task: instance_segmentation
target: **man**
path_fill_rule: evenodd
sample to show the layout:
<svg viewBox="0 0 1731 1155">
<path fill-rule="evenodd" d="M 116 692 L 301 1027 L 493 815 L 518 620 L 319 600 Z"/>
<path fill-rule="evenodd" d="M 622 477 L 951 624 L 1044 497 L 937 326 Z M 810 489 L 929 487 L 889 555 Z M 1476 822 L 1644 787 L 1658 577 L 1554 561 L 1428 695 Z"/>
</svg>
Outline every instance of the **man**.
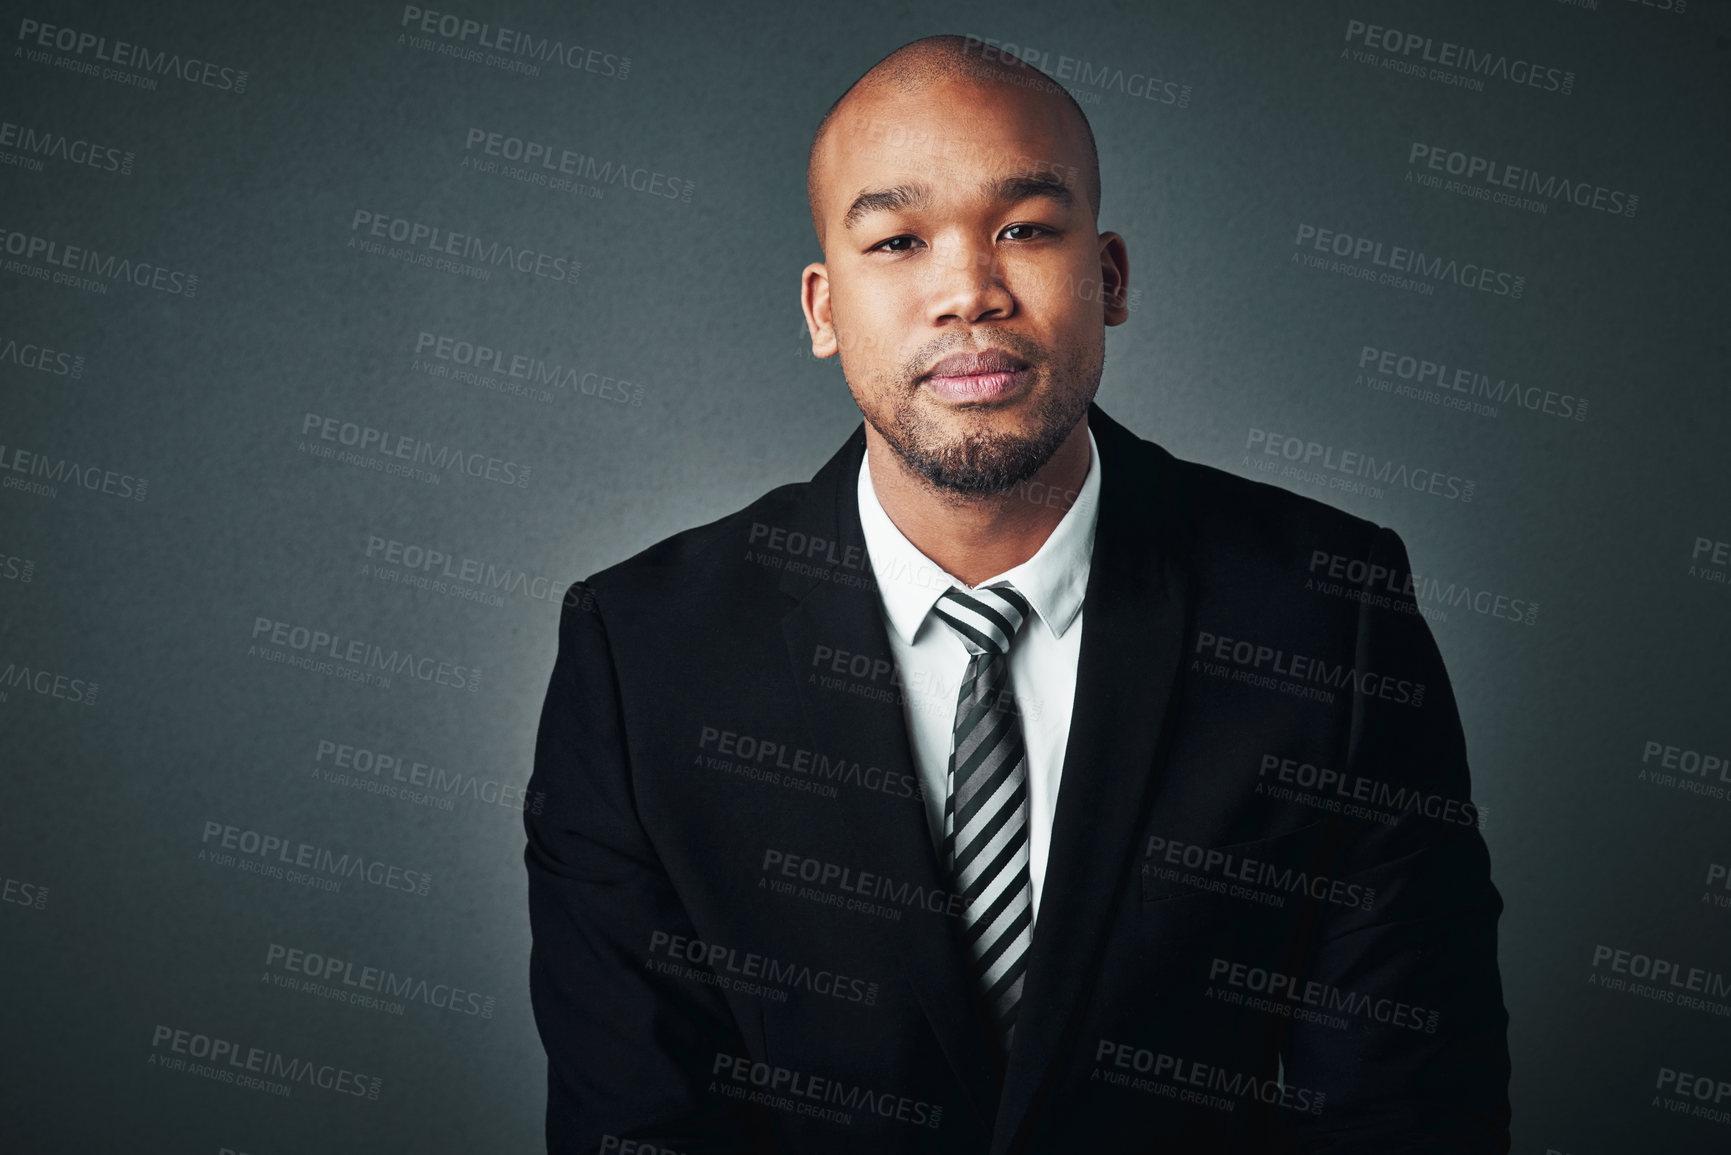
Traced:
<svg viewBox="0 0 1731 1155">
<path fill-rule="evenodd" d="M 677 535 L 572 587 L 541 723 L 532 786 L 547 802 L 527 818 L 534 1010 L 549 1059 L 548 1146 L 558 1152 L 1507 1152 L 1508 1062 L 1494 928 L 1501 908 L 1471 804 L 1463 738 L 1439 654 L 1413 602 L 1405 548 L 1395 533 L 1288 492 L 1175 459 L 1093 406 L 1108 326 L 1128 319 L 1126 243 L 1096 226 L 1100 185 L 1091 132 L 1079 108 L 1039 73 L 956 36 L 905 45 L 870 71 L 825 116 L 810 154 L 810 206 L 825 260 L 805 268 L 801 292 L 814 354 L 837 354 L 865 422 L 810 482 L 777 488 L 740 512 Z"/>
</svg>

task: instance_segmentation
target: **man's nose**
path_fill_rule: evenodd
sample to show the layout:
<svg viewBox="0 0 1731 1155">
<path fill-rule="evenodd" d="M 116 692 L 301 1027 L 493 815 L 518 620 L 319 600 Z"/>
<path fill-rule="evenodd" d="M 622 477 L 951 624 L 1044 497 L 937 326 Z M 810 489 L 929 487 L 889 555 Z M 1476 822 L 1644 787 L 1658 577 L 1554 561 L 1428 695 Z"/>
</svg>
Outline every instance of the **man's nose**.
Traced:
<svg viewBox="0 0 1731 1155">
<path fill-rule="evenodd" d="M 1006 284 L 996 250 L 990 246 L 959 243 L 937 247 L 931 266 L 934 280 L 928 310 L 932 323 L 942 323 L 952 320 L 972 323 L 984 320 L 1002 320 L 1014 313 L 1015 301 Z"/>
</svg>

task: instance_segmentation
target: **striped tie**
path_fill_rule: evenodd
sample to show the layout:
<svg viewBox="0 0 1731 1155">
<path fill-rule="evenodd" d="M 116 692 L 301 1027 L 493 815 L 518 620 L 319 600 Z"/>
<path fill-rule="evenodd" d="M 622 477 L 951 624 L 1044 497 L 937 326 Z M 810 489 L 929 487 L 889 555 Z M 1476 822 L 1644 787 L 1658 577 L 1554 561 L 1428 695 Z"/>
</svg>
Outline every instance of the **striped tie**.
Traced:
<svg viewBox="0 0 1731 1155">
<path fill-rule="evenodd" d="M 976 984 L 999 1031 L 1004 1056 L 1009 1054 L 1032 934 L 1033 916 L 1027 823 L 1027 767 L 1023 737 L 1015 706 L 1009 694 L 1008 646 L 1030 611 L 1026 599 L 1009 585 L 967 591 L 952 587 L 939 598 L 933 612 L 958 634 L 971 656 L 959 692 L 944 817 L 944 852 L 953 886 L 964 902 L 964 936 Z"/>
</svg>

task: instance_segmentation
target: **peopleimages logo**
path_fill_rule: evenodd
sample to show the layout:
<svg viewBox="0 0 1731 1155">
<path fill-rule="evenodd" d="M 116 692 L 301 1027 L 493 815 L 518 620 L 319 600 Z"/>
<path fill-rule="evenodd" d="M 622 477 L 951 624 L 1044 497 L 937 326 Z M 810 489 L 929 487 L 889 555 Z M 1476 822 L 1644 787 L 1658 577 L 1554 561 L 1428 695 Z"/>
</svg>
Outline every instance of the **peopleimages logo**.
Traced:
<svg viewBox="0 0 1731 1155">
<path fill-rule="evenodd" d="M 25 663 L 8 661 L 0 671 L 0 702 L 8 700 L 11 691 L 18 690 L 49 698 L 90 706 L 96 703 L 99 686 L 97 682 Z"/>
<path fill-rule="evenodd" d="M 1464 583 L 1444 580 L 1400 570 L 1352 556 L 1323 550 L 1312 550 L 1304 589 L 1402 613 L 1418 612 L 1428 620 L 1447 620 L 1447 609 L 1463 607 L 1481 616 L 1531 626 L 1537 623 L 1539 603 Z"/>
<path fill-rule="evenodd" d="M 1522 299 L 1527 277 L 1474 262 L 1467 262 L 1365 237 L 1301 222 L 1293 241 L 1295 248 L 1333 256 L 1351 264 L 1349 268 L 1335 269 L 1365 279 L 1405 287 L 1417 286 L 1428 290 L 1433 283 L 1446 283 L 1512 299 Z M 1295 250 L 1291 261 L 1311 267 L 1324 267 L 1326 258 Z"/>
<path fill-rule="evenodd" d="M 426 37 L 438 37 L 447 43 L 438 46 L 443 54 L 478 62 L 506 66 L 506 70 L 538 76 L 541 64 L 563 65 L 567 70 L 592 73 L 624 81 L 630 75 L 631 58 L 548 37 L 417 6 L 404 5 L 399 27 Z M 425 47 L 413 38 L 412 47 Z"/>
<path fill-rule="evenodd" d="M 301 436 L 312 440 L 300 442 L 302 451 L 318 456 L 338 458 L 349 464 L 368 466 L 379 459 L 360 456 L 371 453 L 390 460 L 371 466 L 385 471 L 438 481 L 452 472 L 508 486 L 527 487 L 531 472 L 530 466 L 449 445 L 445 445 L 309 411 L 302 417 Z M 336 449 L 316 444 L 319 440 L 354 451 L 340 455 Z"/>
<path fill-rule="evenodd" d="M 1731 542 L 1707 536 L 1696 536 L 1687 572 L 1690 576 L 1709 583 L 1721 585 L 1731 584 Z"/>
<path fill-rule="evenodd" d="M 920 784 L 915 776 L 882 769 L 874 765 L 864 765 L 843 755 L 834 756 L 776 740 L 704 725 L 699 730 L 698 750 L 722 756 L 709 761 L 729 761 L 730 768 L 741 769 L 748 763 L 753 769 L 782 771 L 828 785 L 844 785 L 897 797 L 916 799 L 923 797 Z"/>
<path fill-rule="evenodd" d="M 22 584 L 28 584 L 33 581 L 37 564 L 35 559 L 10 553 L 0 549 L 0 580 L 9 581 L 16 581 Z"/>
<path fill-rule="evenodd" d="M 155 89 L 154 76 L 177 78 L 186 83 L 240 94 L 246 91 L 248 71 L 169 51 L 154 51 L 142 45 L 68 27 L 44 23 L 35 19 L 21 18 L 16 39 L 27 58 L 39 63 L 50 63 L 88 74 L 105 74 L 115 70 L 96 67 L 104 63 L 146 74 L 140 87 Z M 48 50 L 70 54 L 78 60 L 46 59 Z M 106 79 L 123 79 L 124 73 L 114 76 L 102 75 Z"/>
<path fill-rule="evenodd" d="M 1303 1021 L 1317 1021 L 1338 1029 L 1347 1025 L 1342 1015 L 1417 1032 L 1436 1034 L 1440 1013 L 1385 996 L 1378 997 L 1272 969 L 1216 957 L 1210 963 L 1208 979 L 1211 984 L 1218 982 L 1223 990 L 1217 993 L 1211 985 L 1206 996 Z M 1237 998 L 1225 997 L 1229 993 L 1241 996 Z"/>
<path fill-rule="evenodd" d="M 1685 747 L 1658 739 L 1647 739 L 1644 744 L 1635 781 L 1657 788 L 1668 788 L 1720 802 L 1731 800 L 1731 753 L 1706 751 Z"/>
<path fill-rule="evenodd" d="M 1198 630 L 1192 653 L 1192 670 L 1265 688 L 1275 688 L 1277 680 L 1295 695 L 1333 703 L 1333 691 L 1346 691 L 1420 709 L 1423 704 L 1427 685 L 1343 662 L 1336 662 L 1275 646 Z"/>
<path fill-rule="evenodd" d="M 199 279 L 196 274 L 122 256 L 21 231 L 0 227 L 0 251 L 19 260 L 8 263 L 8 271 L 103 294 L 107 294 L 109 284 L 128 284 L 190 299 L 197 295 Z"/>
<path fill-rule="evenodd" d="M 456 266 L 451 271 L 470 269 L 483 273 L 502 268 L 556 283 L 576 285 L 582 267 L 579 261 L 524 246 L 517 246 L 393 215 L 357 208 L 351 218 L 349 246 L 372 254 L 399 256 L 377 242 L 386 240 L 405 247 L 412 262 L 430 267 Z M 469 265 L 454 265 L 459 261 L 473 262 Z"/>
<path fill-rule="evenodd" d="M 662 972 L 692 978 L 742 993 L 765 995 L 783 1001 L 794 988 L 840 1001 L 875 1006 L 880 984 L 822 968 L 781 960 L 765 955 L 656 929 L 650 933 L 649 959 L 660 965 L 659 954 L 671 961 L 656 968 Z M 685 974 L 684 962 L 703 969 L 693 974 Z"/>
<path fill-rule="evenodd" d="M 67 377 L 75 380 L 82 377 L 85 367 L 85 356 L 51 348 L 43 344 L 29 340 L 21 341 L 13 337 L 0 338 L 0 364 L 9 364 L 53 376 Z"/>
<path fill-rule="evenodd" d="M 807 1117 L 845 1125 L 852 1124 L 852 1111 L 934 1129 L 942 1124 L 943 1106 L 821 1075 L 754 1060 L 717 1051 L 712 1067 L 711 1091 L 724 1097 L 774 1108 Z"/>
<path fill-rule="evenodd" d="M 271 647 L 278 647 L 300 657 L 299 662 L 340 663 L 357 671 L 370 671 L 388 675 L 405 675 L 421 681 L 473 693 L 479 690 L 481 672 L 479 668 L 395 648 L 389 648 L 315 627 L 259 616 L 253 622 L 248 656 L 264 657 L 268 660 L 283 660 L 271 657 Z"/>
<path fill-rule="evenodd" d="M 1431 72 L 1452 73 L 1466 79 L 1492 79 L 1564 95 L 1572 93 L 1575 80 L 1574 72 L 1417 33 L 1408 32 L 1350 18 L 1346 24 L 1344 41 L 1386 54 L 1409 65 L 1405 70 L 1424 76 L 1424 65 L 1435 65 Z"/>
<path fill-rule="evenodd" d="M 1109 91 L 1155 103 L 1183 108 L 1189 105 L 1192 94 L 1191 85 L 1141 72 L 1094 63 L 1084 58 L 1073 57 L 994 38 L 969 35 L 964 39 L 963 56 L 977 56 L 980 61 L 1029 64 L 1056 81 L 1081 103 L 1099 103 L 1099 92 Z M 1036 84 L 1039 78 L 1029 78 Z"/>
<path fill-rule="evenodd" d="M 1605 969 L 1672 989 L 1721 998 L 1731 997 L 1731 974 L 1683 964 L 1673 960 L 1595 943 L 1591 965 L 1596 969 Z"/>
<path fill-rule="evenodd" d="M 420 586 L 444 593 L 454 589 L 470 589 L 487 594 L 512 594 L 557 604 L 561 602 L 570 583 L 566 578 L 534 574 L 516 567 L 497 565 L 437 548 L 368 534 L 364 553 L 363 576 L 369 576 L 368 567 L 392 568 L 401 572 L 392 581 Z"/>
<path fill-rule="evenodd" d="M 47 886 L 5 876 L 0 874 L 0 902 L 24 907 L 38 911 L 45 909 L 49 893 Z"/>
<path fill-rule="evenodd" d="M 204 823 L 199 859 L 220 866 L 236 866 L 252 873 L 283 877 L 285 872 L 310 871 L 325 884 L 315 889 L 338 890 L 343 879 L 356 879 L 381 888 L 426 897 L 432 880 L 429 872 L 409 869 L 355 852 L 338 853 L 328 848 L 211 820 Z M 232 851 L 245 856 L 244 866 Z M 288 880 L 313 885 L 299 877 Z"/>
<path fill-rule="evenodd" d="M 0 442 L 0 488 L 15 489 L 51 498 L 58 496 L 60 485 L 70 484 L 89 491 L 136 501 L 144 501 L 148 492 L 148 480 L 127 473 L 91 464 L 82 464 L 72 459 L 56 457 Z"/>
<path fill-rule="evenodd" d="M 466 134 L 465 153 L 475 152 L 521 165 L 520 176 L 525 182 L 553 188 L 557 191 L 572 191 L 572 182 L 585 182 L 598 188 L 610 184 L 655 198 L 690 202 L 696 186 L 694 181 L 669 176 L 657 170 L 606 160 L 542 141 L 471 127 Z M 465 165 L 474 167 L 474 158 L 465 156 Z M 563 185 L 559 178 L 569 178 Z"/>
<path fill-rule="evenodd" d="M 899 882 L 887 876 L 828 861 L 774 849 L 765 850 L 758 887 L 777 894 L 801 897 L 827 905 L 900 921 L 901 909 L 917 909 L 958 918 L 966 911 L 963 896 L 939 889 L 929 890 L 917 883 Z M 896 905 L 885 907 L 869 901 L 880 899 Z M 799 888 L 801 882 L 813 885 Z"/>
<path fill-rule="evenodd" d="M 522 392 L 538 400 L 551 401 L 553 389 L 641 407 L 645 386 L 590 370 L 585 370 L 456 336 L 420 330 L 414 343 L 414 367 L 435 376 L 445 376 L 504 392 Z M 444 362 L 452 368 L 430 365 L 432 361 Z M 499 378 L 508 379 L 509 384 L 499 383 Z"/>
<path fill-rule="evenodd" d="M 405 756 L 339 742 L 321 736 L 316 743 L 314 759 L 315 772 L 323 772 L 327 779 L 339 778 L 348 780 L 342 784 L 376 784 L 389 789 L 398 784 L 410 790 L 424 790 L 446 801 L 461 798 L 514 810 L 540 814 L 546 794 L 542 791 L 529 792 L 524 786 L 444 768 Z"/>
<path fill-rule="evenodd" d="M 1675 1068 L 1660 1066 L 1654 1089 L 1677 1094 L 1685 1100 L 1692 1099 L 1698 1101 L 1691 1105 L 1690 1114 L 1722 1123 L 1731 1122 L 1731 1111 L 1720 1106 L 1731 1100 L 1731 1079 L 1690 1073 Z M 1712 1107 L 1705 1107 L 1708 1102 Z"/>
<path fill-rule="evenodd" d="M 1093 1078 L 1108 1084 L 1133 1089 L 1224 1112 L 1234 1111 L 1240 1102 L 1255 1101 L 1317 1116 L 1323 1112 L 1326 1093 L 1273 1078 L 1267 1078 L 1103 1038 L 1097 1044 Z"/>
<path fill-rule="evenodd" d="M 32 171 L 42 171 L 42 159 L 55 160 L 100 171 L 130 175 L 135 157 L 132 151 L 113 146 L 8 121 L 0 121 L 0 149 L 17 150 L 16 159 L 0 152 L 0 163 L 12 163 Z"/>
<path fill-rule="evenodd" d="M 1419 183 L 1540 213 L 1549 212 L 1549 202 L 1563 201 L 1578 207 L 1631 218 L 1635 217 L 1640 197 L 1617 189 L 1552 174 L 1544 175 L 1533 169 L 1414 140 L 1409 148 L 1407 181 L 1414 180 L 1414 170 L 1419 170 Z M 1443 184 L 1441 175 L 1460 178 Z"/>
<path fill-rule="evenodd" d="M 1405 463 L 1365 453 L 1251 427 L 1247 434 L 1245 463 L 1255 469 L 1271 472 L 1278 468 L 1281 460 L 1292 464 L 1280 474 L 1354 492 L 1378 486 L 1407 489 L 1465 503 L 1473 501 L 1477 485 L 1473 480 L 1422 467 L 1409 468 Z M 1281 459 L 1273 462 L 1257 462 L 1249 455 L 1259 451 L 1262 456 Z"/>
<path fill-rule="evenodd" d="M 1267 752 L 1261 756 L 1256 793 L 1388 825 L 1397 825 L 1401 815 L 1417 815 L 1448 824 L 1483 827 L 1483 811 L 1472 802 L 1424 792 L 1406 784 L 1398 785 Z"/>
<path fill-rule="evenodd" d="M 382 1078 L 359 1073 L 339 1065 L 318 1062 L 158 1023 L 153 1030 L 149 1065 L 175 1070 L 188 1070 L 187 1058 L 199 1061 L 190 1068 L 191 1072 L 223 1082 L 245 1085 L 287 1097 L 293 1083 L 377 1101 L 382 1089 Z M 270 1086 L 258 1086 L 260 1080 L 270 1081 Z"/>
<path fill-rule="evenodd" d="M 1284 906 L 1285 894 L 1362 910 L 1372 910 L 1376 889 L 1260 859 L 1241 856 L 1229 850 L 1192 844 L 1150 834 L 1145 851 L 1144 871 L 1158 881 L 1179 882 L 1192 887 L 1277 907 Z M 1178 868 L 1196 873 L 1183 875 Z"/>
<path fill-rule="evenodd" d="M 493 1019 L 497 998 L 450 984 L 397 973 L 391 969 L 361 964 L 336 956 L 273 942 L 267 945 L 264 967 L 287 973 L 282 978 L 293 976 L 293 982 L 277 981 L 279 976 L 270 977 L 278 985 L 365 1007 L 384 1000 L 388 1013 L 402 1014 L 402 1003 L 414 1002 L 462 1016 Z"/>
<path fill-rule="evenodd" d="M 1498 405 L 1507 405 L 1568 420 L 1585 421 L 1589 403 L 1586 398 L 1522 383 L 1446 362 L 1363 344 L 1358 359 L 1359 374 L 1354 383 L 1374 387 L 1387 383 L 1387 392 L 1469 412 L 1495 417 Z M 1395 379 L 1406 384 L 1393 386 Z"/>
</svg>

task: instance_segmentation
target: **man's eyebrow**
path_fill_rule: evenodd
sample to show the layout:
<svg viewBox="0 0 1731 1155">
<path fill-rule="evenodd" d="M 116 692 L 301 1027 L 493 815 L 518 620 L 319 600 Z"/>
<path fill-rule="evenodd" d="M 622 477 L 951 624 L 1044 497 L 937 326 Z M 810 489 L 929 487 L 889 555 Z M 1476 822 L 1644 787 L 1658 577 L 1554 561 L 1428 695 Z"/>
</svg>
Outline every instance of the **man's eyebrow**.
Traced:
<svg viewBox="0 0 1731 1155">
<path fill-rule="evenodd" d="M 1074 193 L 1056 173 L 1038 173 L 1034 174 L 1010 176 L 987 182 L 983 190 L 988 197 L 999 201 L 1012 203 L 1035 198 L 1052 199 L 1067 209 L 1074 204 Z"/>
<path fill-rule="evenodd" d="M 986 182 L 982 190 L 987 198 L 1001 202 L 1013 203 L 1036 198 L 1051 199 L 1067 209 L 1074 204 L 1074 193 L 1055 172 L 1008 176 Z M 923 207 L 930 202 L 930 189 L 925 184 L 913 183 L 862 192 L 854 199 L 842 221 L 842 227 L 852 230 L 874 212 L 896 212 Z"/>
<path fill-rule="evenodd" d="M 855 198 L 842 221 L 843 227 L 849 229 L 856 227 L 866 216 L 876 212 L 896 212 L 925 206 L 930 200 L 930 190 L 924 184 L 904 184 L 885 189 L 864 191 Z"/>
</svg>

